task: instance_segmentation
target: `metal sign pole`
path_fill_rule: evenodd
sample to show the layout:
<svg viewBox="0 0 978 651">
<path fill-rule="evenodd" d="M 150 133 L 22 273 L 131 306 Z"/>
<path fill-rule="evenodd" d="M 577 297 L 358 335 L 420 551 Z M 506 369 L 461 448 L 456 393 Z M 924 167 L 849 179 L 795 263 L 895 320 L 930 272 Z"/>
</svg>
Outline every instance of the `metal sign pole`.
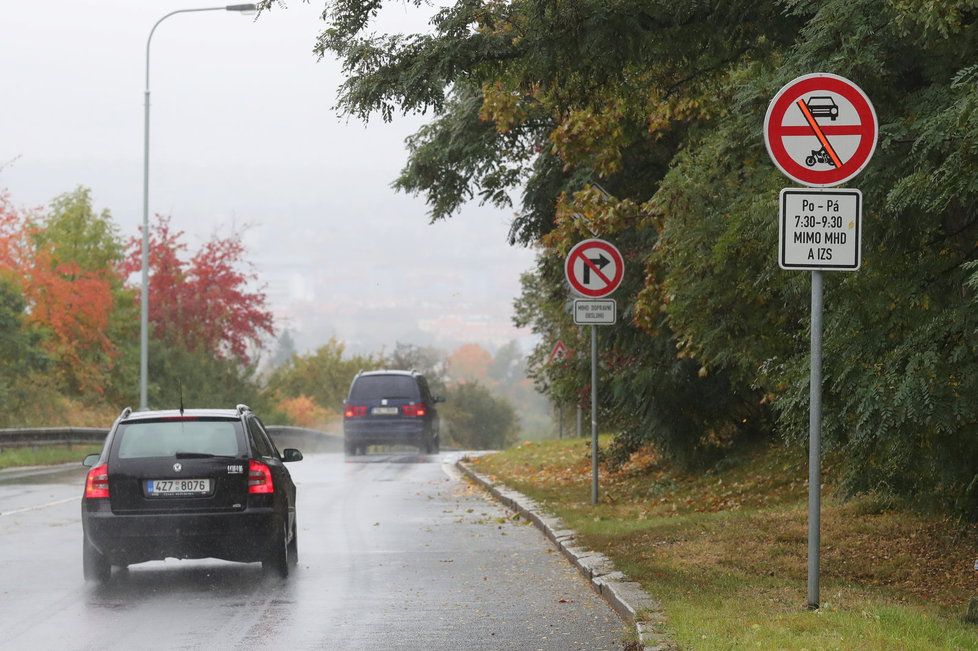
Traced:
<svg viewBox="0 0 978 651">
<path fill-rule="evenodd" d="M 558 438 L 561 439 L 563 438 L 564 421 L 563 416 L 563 406 L 561 403 L 558 407 Z"/>
<path fill-rule="evenodd" d="M 591 423 L 592 443 L 591 447 L 592 465 L 592 483 L 591 500 L 592 504 L 597 504 L 599 499 L 598 484 L 598 441 L 597 418 L 597 326 L 591 325 Z"/>
<path fill-rule="evenodd" d="M 822 382 L 822 323 L 823 301 L 823 277 L 821 271 L 812 271 L 811 300 L 810 400 L 809 488 L 808 539 L 808 607 L 816 610 L 819 606 L 820 503 L 820 438 Z"/>
<path fill-rule="evenodd" d="M 583 434 L 582 431 L 582 409 L 579 402 L 577 406 L 576 419 L 576 437 L 581 438 Z"/>
</svg>

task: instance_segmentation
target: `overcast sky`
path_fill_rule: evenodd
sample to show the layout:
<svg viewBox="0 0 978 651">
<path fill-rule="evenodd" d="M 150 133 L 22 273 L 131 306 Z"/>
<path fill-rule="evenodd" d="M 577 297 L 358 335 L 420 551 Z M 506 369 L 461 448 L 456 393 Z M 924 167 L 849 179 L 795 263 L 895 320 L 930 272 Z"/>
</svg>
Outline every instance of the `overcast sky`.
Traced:
<svg viewBox="0 0 978 651">
<path fill-rule="evenodd" d="M 455 219 L 429 226 L 423 199 L 395 193 L 389 186 L 406 159 L 404 139 L 427 120 L 416 116 L 364 124 L 338 118 L 332 108 L 342 73 L 334 60 L 317 61 L 311 49 L 321 28 L 322 1 L 311 0 L 255 18 L 219 11 L 173 16 L 164 22 L 153 37 L 151 75 L 152 93 L 150 211 L 172 215 L 172 226 L 185 230 L 193 247 L 216 232 L 227 234 L 232 225 L 250 225 L 245 240 L 280 325 L 290 327 L 301 350 L 313 348 L 335 335 L 356 351 L 374 350 L 399 340 L 450 347 L 470 340 L 494 347 L 529 334 L 514 330 L 510 321 L 520 273 L 531 267 L 533 251 L 508 246 L 506 238 L 512 213 L 471 204 Z M 0 104 L 0 166 L 0 188 L 6 188 L 17 206 L 38 206 L 80 184 L 91 188 L 98 208 L 108 208 L 125 235 L 136 235 L 141 222 L 143 101 L 145 40 L 154 22 L 168 11 L 210 3 L 116 0 L 35 0 L 5 3 L 0 28 L 0 71 L 4 100 Z M 426 29 L 427 17 L 396 2 L 382 17 L 381 28 L 402 31 Z"/>
</svg>

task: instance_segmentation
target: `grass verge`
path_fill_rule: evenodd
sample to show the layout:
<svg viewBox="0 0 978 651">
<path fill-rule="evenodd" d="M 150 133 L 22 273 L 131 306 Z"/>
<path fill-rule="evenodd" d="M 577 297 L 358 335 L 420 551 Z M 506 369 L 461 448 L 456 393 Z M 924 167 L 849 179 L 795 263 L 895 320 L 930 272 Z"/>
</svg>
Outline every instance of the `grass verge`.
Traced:
<svg viewBox="0 0 978 651">
<path fill-rule="evenodd" d="M 619 568 L 662 601 L 674 638 L 684 649 L 978 649 L 978 627 L 961 621 L 968 599 L 978 593 L 974 563 L 978 553 L 978 529 L 949 519 L 912 512 L 871 496 L 845 502 L 834 498 L 831 484 L 823 488 L 822 529 L 821 609 L 812 613 L 805 608 L 807 541 L 807 452 L 773 445 L 757 448 L 721 469 L 695 475 L 679 473 L 661 464 L 651 454 L 637 454 L 623 470 L 601 476 L 602 500 L 597 507 L 590 506 L 590 463 L 585 440 L 527 443 L 474 461 L 478 470 L 534 498 L 578 532 L 584 545 L 609 555 Z"/>
<path fill-rule="evenodd" d="M 99 452 L 102 447 L 98 444 L 75 444 L 71 445 L 25 447 L 16 447 L 4 448 L 0 453 L 0 469 L 39 465 L 49 465 L 73 462 L 80 462 L 87 454 Z"/>
</svg>

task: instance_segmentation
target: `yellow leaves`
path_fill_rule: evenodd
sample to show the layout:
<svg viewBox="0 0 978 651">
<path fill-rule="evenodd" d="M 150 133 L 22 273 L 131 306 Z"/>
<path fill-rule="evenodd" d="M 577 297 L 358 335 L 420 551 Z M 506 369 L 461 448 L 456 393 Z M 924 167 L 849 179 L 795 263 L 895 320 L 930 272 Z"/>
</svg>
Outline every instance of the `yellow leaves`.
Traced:
<svg viewBox="0 0 978 651">
<path fill-rule="evenodd" d="M 524 103 L 522 93 L 504 88 L 500 81 L 493 84 L 484 84 L 482 89 L 483 93 L 483 103 L 480 113 L 480 120 L 495 123 L 497 131 L 501 133 L 506 133 L 516 125 L 526 120 L 528 113 Z"/>
<path fill-rule="evenodd" d="M 680 95 L 662 95 L 657 91 L 653 91 L 649 98 L 647 111 L 648 115 L 647 122 L 649 133 L 661 138 L 675 123 L 684 123 L 693 120 L 705 120 L 710 118 L 712 108 L 702 96 Z"/>
<path fill-rule="evenodd" d="M 555 214 L 555 229 L 541 239 L 544 246 L 561 254 L 565 253 L 574 243 L 585 238 L 596 237 L 613 237 L 615 233 L 634 227 L 647 217 L 648 206 L 631 200 L 620 200 L 607 195 L 594 185 L 587 185 L 581 190 L 570 195 L 562 193 L 558 199 Z"/>
<path fill-rule="evenodd" d="M 571 110 L 559 123 L 549 136 L 555 152 L 565 163 L 566 169 L 576 166 L 590 167 L 599 177 L 606 177 L 620 171 L 622 166 L 622 150 L 627 142 L 621 125 L 623 121 L 623 113 L 620 107 L 611 106 L 600 110 L 588 109 Z"/>
</svg>

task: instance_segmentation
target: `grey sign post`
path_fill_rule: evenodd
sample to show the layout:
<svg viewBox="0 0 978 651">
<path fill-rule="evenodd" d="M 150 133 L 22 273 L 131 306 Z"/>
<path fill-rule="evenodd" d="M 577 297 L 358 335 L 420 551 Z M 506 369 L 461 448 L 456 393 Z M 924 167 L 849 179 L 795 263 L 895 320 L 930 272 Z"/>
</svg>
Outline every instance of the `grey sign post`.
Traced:
<svg viewBox="0 0 978 651">
<path fill-rule="evenodd" d="M 782 190 L 780 198 L 779 241 L 779 266 L 784 269 L 811 270 L 810 397 L 808 571 L 808 607 L 819 608 L 819 569 L 820 527 L 822 353 L 823 270 L 857 270 L 861 262 L 861 234 L 862 194 L 856 189 L 828 189 L 851 180 L 863 170 L 873 155 L 878 137 L 878 121 L 872 103 L 863 91 L 850 80 L 828 73 L 812 73 L 792 80 L 778 91 L 768 106 L 763 129 L 766 148 L 772 160 L 784 175 L 810 188 Z"/>
<path fill-rule="evenodd" d="M 612 325 L 616 323 L 617 311 L 616 301 L 612 299 L 575 299 L 574 304 L 574 314 L 575 324 L 580 325 L 590 324 L 591 334 L 591 438 L 592 474 L 591 503 L 597 504 L 599 497 L 599 463 L 597 407 L 597 370 L 598 366 L 597 347 L 597 326 L 602 325 Z"/>
<path fill-rule="evenodd" d="M 858 189 L 808 189 L 786 188 L 780 192 L 779 227 L 779 266 L 784 269 L 811 270 L 810 382 L 808 532 L 808 577 L 807 604 L 812 609 L 819 607 L 821 439 L 823 270 L 857 270 L 861 264 L 862 196 Z"/>
<path fill-rule="evenodd" d="M 621 254 L 615 246 L 601 239 L 589 239 L 575 245 L 570 251 L 565 262 L 565 276 L 572 289 L 578 294 L 587 298 L 574 300 L 573 312 L 575 325 L 591 325 L 591 438 L 592 473 L 591 504 L 597 504 L 599 497 L 599 467 L 597 381 L 598 358 L 597 353 L 597 325 L 612 325 L 616 322 L 617 308 L 615 300 L 602 298 L 611 294 L 622 282 L 624 271 L 624 263 Z"/>
<path fill-rule="evenodd" d="M 817 608 L 819 604 L 820 544 L 820 500 L 821 454 L 820 450 L 822 379 L 822 333 L 823 277 L 821 271 L 816 270 L 811 272 L 811 322 L 810 345 L 810 410 L 808 534 L 808 569 L 807 602 L 810 608 Z"/>
<path fill-rule="evenodd" d="M 597 406 L 597 326 L 592 324 L 591 329 L 591 434 L 592 438 L 591 443 L 592 471 L 591 502 L 594 506 L 599 501 L 599 474 L 598 451 Z"/>
</svg>

